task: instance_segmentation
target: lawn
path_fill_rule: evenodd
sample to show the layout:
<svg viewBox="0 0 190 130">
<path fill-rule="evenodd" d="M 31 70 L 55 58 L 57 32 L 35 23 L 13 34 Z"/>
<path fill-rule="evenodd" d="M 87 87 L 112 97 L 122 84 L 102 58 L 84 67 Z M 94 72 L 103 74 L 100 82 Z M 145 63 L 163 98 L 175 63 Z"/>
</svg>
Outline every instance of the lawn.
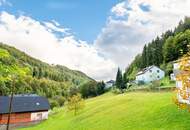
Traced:
<svg viewBox="0 0 190 130">
<path fill-rule="evenodd" d="M 169 92 L 131 92 L 126 94 L 115 95 L 111 93 L 108 93 L 98 97 L 86 100 L 86 106 L 84 110 L 83 110 L 76 116 L 71 112 L 67 112 L 66 108 L 55 114 L 50 116 L 49 119 L 36 126 L 27 128 L 21 130 L 190 130 L 190 114 L 185 110 L 179 110 L 176 106 L 172 101 L 173 93 Z"/>
</svg>

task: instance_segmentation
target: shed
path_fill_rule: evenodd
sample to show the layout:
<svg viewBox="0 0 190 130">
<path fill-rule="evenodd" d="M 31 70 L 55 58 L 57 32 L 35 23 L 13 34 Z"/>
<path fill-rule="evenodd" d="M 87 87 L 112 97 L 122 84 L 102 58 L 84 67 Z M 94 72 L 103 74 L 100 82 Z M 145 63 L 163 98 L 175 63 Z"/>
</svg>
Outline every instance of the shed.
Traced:
<svg viewBox="0 0 190 130">
<path fill-rule="evenodd" d="M 50 106 L 48 100 L 44 97 L 36 95 L 15 95 L 13 98 L 11 114 L 10 119 L 10 124 L 22 124 L 24 125 L 26 123 L 35 122 L 43 120 L 48 119 L 48 111 L 50 108 Z M 9 106 L 11 97 L 9 96 L 0 96 L 0 125 L 6 125 L 8 120 L 9 110 Z"/>
</svg>

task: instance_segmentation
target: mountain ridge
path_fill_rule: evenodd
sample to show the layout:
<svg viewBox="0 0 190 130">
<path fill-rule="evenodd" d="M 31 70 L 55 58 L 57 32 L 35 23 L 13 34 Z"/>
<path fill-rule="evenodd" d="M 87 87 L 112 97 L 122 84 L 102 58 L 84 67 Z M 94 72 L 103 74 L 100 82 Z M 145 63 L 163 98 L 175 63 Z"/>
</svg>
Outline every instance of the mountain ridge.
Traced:
<svg viewBox="0 0 190 130">
<path fill-rule="evenodd" d="M 10 90 L 12 85 L 12 81 L 7 81 L 1 80 L 1 76 L 5 79 L 11 74 L 12 74 L 14 70 L 17 74 L 17 70 L 25 72 L 26 75 L 22 78 L 16 83 L 16 94 L 25 93 L 33 93 L 51 98 L 55 96 L 66 96 L 68 91 L 69 91 L 69 88 L 74 87 L 80 86 L 90 81 L 95 81 L 95 80 L 88 76 L 83 72 L 76 70 L 72 70 L 65 66 L 61 65 L 51 65 L 35 58 L 16 48 L 3 43 L 0 43 L 0 71 L 1 69 L 0 78 L 0 95 L 6 95 L 10 94 Z M 7 69 L 11 71 L 9 73 L 5 73 L 3 74 Z M 4 54 L 8 55 L 5 57 L 2 55 Z"/>
</svg>

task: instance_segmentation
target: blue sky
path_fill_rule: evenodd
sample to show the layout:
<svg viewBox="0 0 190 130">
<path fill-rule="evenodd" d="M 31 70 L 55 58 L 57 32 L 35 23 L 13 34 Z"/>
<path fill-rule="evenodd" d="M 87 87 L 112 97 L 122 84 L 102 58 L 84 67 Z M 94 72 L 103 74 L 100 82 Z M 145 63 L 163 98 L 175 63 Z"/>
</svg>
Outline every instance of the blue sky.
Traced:
<svg viewBox="0 0 190 130">
<path fill-rule="evenodd" d="M 66 28 L 70 28 L 75 35 L 77 37 L 81 39 L 81 40 L 85 40 L 89 42 L 87 43 L 92 43 L 96 38 L 98 34 L 104 26 L 105 26 L 108 15 L 110 15 L 110 10 L 113 6 L 119 2 L 119 0 L 9 0 L 9 2 L 13 5 L 11 6 L 5 6 L 0 8 L 1 12 L 2 10 L 7 11 L 16 15 L 22 13 L 35 19 L 41 21 L 46 21 L 55 20 L 66 27 Z"/>
<path fill-rule="evenodd" d="M 114 79 L 119 66 L 123 71 L 128 66 L 137 54 L 141 53 L 143 46 L 167 30 L 172 29 L 186 16 L 190 16 L 190 0 L 183 1 L 177 0 L 98 0 L 0 0 L 0 42 L 13 46 L 38 59 L 51 64 L 58 64 L 66 66 L 71 69 L 80 70 L 96 80 L 107 80 Z M 56 22 L 52 22 L 54 19 Z"/>
</svg>

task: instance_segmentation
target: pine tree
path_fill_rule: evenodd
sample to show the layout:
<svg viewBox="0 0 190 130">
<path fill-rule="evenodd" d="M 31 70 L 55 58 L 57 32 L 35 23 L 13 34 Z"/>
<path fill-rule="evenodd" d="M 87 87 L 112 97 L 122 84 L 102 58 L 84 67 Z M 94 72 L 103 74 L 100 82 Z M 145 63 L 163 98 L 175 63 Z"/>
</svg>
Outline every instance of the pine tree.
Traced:
<svg viewBox="0 0 190 130">
<path fill-rule="evenodd" d="M 142 58 L 141 68 L 143 68 L 147 67 L 147 46 L 145 45 L 143 49 Z"/>
<path fill-rule="evenodd" d="M 127 80 L 127 75 L 126 71 L 123 75 L 123 87 L 121 88 L 125 88 L 123 89 L 127 88 L 128 78 Z"/>
<path fill-rule="evenodd" d="M 147 48 L 147 66 L 153 65 L 153 50 L 155 49 L 153 49 L 151 44 L 149 44 Z"/>
<path fill-rule="evenodd" d="M 120 89 L 122 89 L 123 83 L 122 74 L 122 72 L 119 67 L 117 72 L 116 79 L 116 87 Z"/>
</svg>

